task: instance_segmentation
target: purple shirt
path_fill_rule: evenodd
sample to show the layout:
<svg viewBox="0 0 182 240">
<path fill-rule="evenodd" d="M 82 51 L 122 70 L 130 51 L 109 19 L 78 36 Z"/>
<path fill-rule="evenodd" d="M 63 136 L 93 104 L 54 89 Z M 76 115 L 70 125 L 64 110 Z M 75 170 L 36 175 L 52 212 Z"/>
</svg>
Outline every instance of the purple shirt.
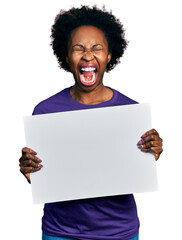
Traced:
<svg viewBox="0 0 182 240">
<path fill-rule="evenodd" d="M 51 236 L 76 238 L 82 240 L 91 240 L 96 239 L 107 240 L 117 240 L 133 238 L 139 231 L 139 222 L 134 196 L 130 194 L 128 195 L 123 195 L 106 197 L 94 198 L 79 200 L 60 202 L 45 204 L 44 211 L 44 215 L 42 219 L 42 229 L 44 233 Z M 47 99 L 38 104 L 35 108 L 33 114 L 42 114 L 85 109 L 105 107 L 132 104 L 136 104 L 136 102 L 115 90 L 112 89 L 114 94 L 111 100 L 95 105 L 86 105 L 79 103 L 72 99 L 69 93 L 70 88 L 67 88 L 62 91 Z M 61 191 L 58 185 L 57 187 L 58 191 Z"/>
</svg>

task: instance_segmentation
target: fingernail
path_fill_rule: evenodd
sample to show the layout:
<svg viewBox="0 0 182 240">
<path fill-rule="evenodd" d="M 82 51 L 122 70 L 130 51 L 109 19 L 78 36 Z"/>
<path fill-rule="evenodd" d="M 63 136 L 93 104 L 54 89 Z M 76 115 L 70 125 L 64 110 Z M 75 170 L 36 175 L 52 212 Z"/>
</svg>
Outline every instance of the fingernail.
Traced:
<svg viewBox="0 0 182 240">
<path fill-rule="evenodd" d="M 40 169 L 44 166 L 43 165 L 39 165 L 39 166 L 37 170 L 37 171 L 42 170 Z"/>
<path fill-rule="evenodd" d="M 38 158 L 37 161 L 37 162 L 41 163 L 43 161 Z"/>
<path fill-rule="evenodd" d="M 138 148 L 142 149 L 143 147 L 143 145 L 138 145 Z"/>
<path fill-rule="evenodd" d="M 141 140 L 136 144 L 138 145 L 142 145 L 142 140 Z"/>
<path fill-rule="evenodd" d="M 146 134 L 145 134 L 141 136 L 141 138 L 145 138 L 146 136 Z"/>
<path fill-rule="evenodd" d="M 37 152 L 33 151 L 33 154 L 36 155 L 37 155 Z"/>
<path fill-rule="evenodd" d="M 146 150 L 142 148 L 141 150 L 142 152 L 146 152 Z"/>
</svg>

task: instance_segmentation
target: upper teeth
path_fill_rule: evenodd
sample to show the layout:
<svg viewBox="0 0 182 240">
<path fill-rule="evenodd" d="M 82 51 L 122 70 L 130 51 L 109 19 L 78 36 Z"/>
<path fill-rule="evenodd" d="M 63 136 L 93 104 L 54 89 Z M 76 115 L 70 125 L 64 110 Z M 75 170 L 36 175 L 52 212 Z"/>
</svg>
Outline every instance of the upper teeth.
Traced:
<svg viewBox="0 0 182 240">
<path fill-rule="evenodd" d="M 93 71 L 97 69 L 93 67 L 87 67 L 85 68 L 81 68 L 82 71 Z"/>
</svg>

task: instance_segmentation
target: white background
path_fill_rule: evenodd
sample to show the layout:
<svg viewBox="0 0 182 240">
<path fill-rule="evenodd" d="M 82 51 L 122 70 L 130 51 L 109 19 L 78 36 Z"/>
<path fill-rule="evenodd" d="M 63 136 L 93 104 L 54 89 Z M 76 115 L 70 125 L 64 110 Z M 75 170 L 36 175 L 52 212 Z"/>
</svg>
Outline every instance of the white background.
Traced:
<svg viewBox="0 0 182 240">
<path fill-rule="evenodd" d="M 141 224 L 140 233 L 140 240 L 181 239 L 181 225 L 182 203 L 181 185 L 182 181 L 181 172 L 181 153 L 180 149 L 181 141 L 181 90 L 180 81 L 182 77 L 181 69 L 182 41 L 181 24 L 182 20 L 181 9 L 181 1 L 173 0 L 137 0 L 103 1 L 97 0 L 98 6 L 105 4 L 107 9 L 112 11 L 124 24 L 126 31 L 126 36 L 130 43 L 120 64 L 110 73 L 105 75 L 105 84 L 116 89 L 139 102 L 149 102 L 152 107 L 153 126 L 158 130 L 164 140 L 164 151 L 157 165 L 160 192 L 140 194 L 135 195 Z M 34 0 L 28 1 L 18 0 L 1 1 L 0 6 L 0 79 L 1 83 L 0 92 L 0 101 L 1 119 L 0 130 L 1 162 L 0 187 L 1 193 L 0 214 L 1 238 L 6 240 L 13 239 L 25 240 L 41 239 L 41 219 L 43 212 L 43 205 L 32 205 L 30 186 L 19 172 L 18 160 L 21 154 L 21 148 L 25 146 L 23 123 L 22 117 L 31 114 L 35 105 L 42 100 L 73 84 L 72 76 L 59 68 L 50 46 L 50 28 L 53 23 L 54 18 L 61 8 L 66 9 L 72 6 L 79 6 L 80 3 L 92 6 L 95 2 L 91 1 L 78 1 L 74 0 L 60 1 L 56 0 L 52 1 Z"/>
</svg>

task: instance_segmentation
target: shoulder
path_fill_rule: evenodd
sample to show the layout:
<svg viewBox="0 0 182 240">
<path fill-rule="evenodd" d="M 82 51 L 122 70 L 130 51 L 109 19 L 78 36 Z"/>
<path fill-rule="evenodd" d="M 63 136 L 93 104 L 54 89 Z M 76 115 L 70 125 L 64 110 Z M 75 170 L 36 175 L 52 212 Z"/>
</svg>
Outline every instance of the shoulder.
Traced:
<svg viewBox="0 0 182 240">
<path fill-rule="evenodd" d="M 66 102 L 67 97 L 69 92 L 69 88 L 65 88 L 65 89 L 44 100 L 37 104 L 34 109 L 33 111 L 33 115 L 49 113 L 52 113 L 61 111 L 61 109 Z"/>
<path fill-rule="evenodd" d="M 112 89 L 115 95 L 117 95 L 117 104 L 120 105 L 135 104 L 139 103 L 138 102 L 129 97 L 118 91 L 114 89 Z"/>
</svg>

